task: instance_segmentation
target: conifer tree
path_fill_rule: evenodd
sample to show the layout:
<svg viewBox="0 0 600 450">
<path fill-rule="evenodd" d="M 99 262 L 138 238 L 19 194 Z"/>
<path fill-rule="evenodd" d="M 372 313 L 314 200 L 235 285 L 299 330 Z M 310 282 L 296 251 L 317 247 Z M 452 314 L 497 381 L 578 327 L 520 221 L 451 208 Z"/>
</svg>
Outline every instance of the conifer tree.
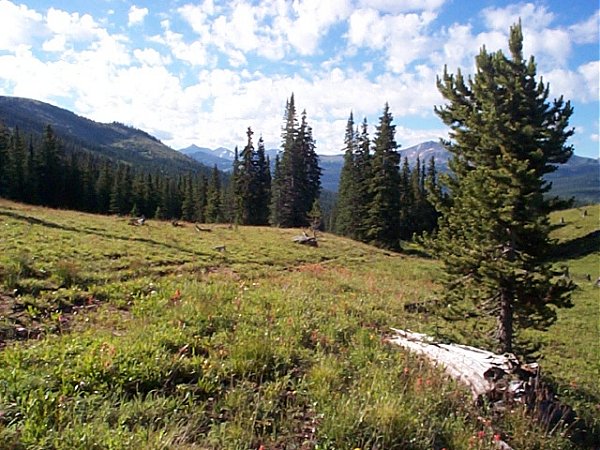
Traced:
<svg viewBox="0 0 600 450">
<path fill-rule="evenodd" d="M 304 222 L 313 205 L 319 198 L 321 190 L 321 184 L 320 180 L 322 171 L 319 165 L 319 159 L 316 150 L 316 143 L 313 137 L 312 128 L 308 123 L 305 109 L 302 114 L 298 138 L 304 172 L 302 199 L 302 211 L 304 215 Z"/>
<path fill-rule="evenodd" d="M 345 146 L 344 159 L 344 163 L 341 171 L 338 192 L 338 198 L 336 214 L 335 232 L 341 235 L 356 239 L 358 234 L 357 231 L 361 217 L 357 213 L 361 186 L 359 180 L 359 169 L 355 160 L 358 149 L 357 134 L 354 125 L 353 113 L 351 111 L 346 127 L 344 142 Z"/>
<path fill-rule="evenodd" d="M 247 143 L 240 154 L 241 158 L 235 179 L 236 189 L 235 197 L 238 214 L 238 218 L 241 224 L 253 224 L 255 216 L 255 206 L 257 194 L 256 187 L 257 177 L 255 159 L 255 153 L 252 138 L 253 132 L 249 126 L 246 133 L 247 137 Z"/>
<path fill-rule="evenodd" d="M 30 134 L 28 146 L 26 164 L 26 186 L 25 191 L 26 193 L 24 201 L 31 203 L 39 203 L 39 181 L 37 177 L 36 166 L 36 156 L 33 141 L 33 136 Z"/>
<path fill-rule="evenodd" d="M 257 225 L 267 225 L 269 222 L 269 208 L 271 193 L 271 184 L 270 163 L 268 157 L 266 157 L 264 142 L 262 137 L 260 137 L 258 142 L 256 154 L 256 195 L 254 209 L 254 219 L 253 223 Z"/>
<path fill-rule="evenodd" d="M 281 165 L 279 155 L 276 155 L 271 187 L 271 195 L 269 219 L 269 223 L 274 226 L 279 226 L 281 222 L 280 212 L 282 208 L 281 186 L 282 182 L 281 169 Z"/>
<path fill-rule="evenodd" d="M 18 127 L 16 127 L 12 135 L 10 150 L 10 161 L 8 174 L 8 178 L 10 185 L 9 193 L 10 197 L 18 201 L 24 201 L 26 194 L 25 190 L 26 184 L 26 164 L 27 156 L 25 147 L 25 143 L 22 137 Z"/>
<path fill-rule="evenodd" d="M 356 169 L 357 199 L 355 214 L 358 220 L 356 231 L 356 239 L 367 243 L 368 217 L 368 211 L 371 200 L 370 188 L 371 174 L 371 155 L 370 148 L 371 144 L 368 132 L 368 126 L 367 119 L 363 118 L 360 134 L 357 134 L 357 146 L 354 161 Z"/>
<path fill-rule="evenodd" d="M 277 178 L 273 180 L 273 188 L 277 190 L 272 193 L 276 203 L 272 202 L 272 206 L 277 207 L 277 211 L 271 215 L 272 220 L 276 218 L 275 226 L 292 227 L 306 226 L 308 222 L 308 214 L 315 199 L 319 197 L 321 186 L 320 181 L 321 171 L 311 128 L 308 124 L 305 110 L 302 114 L 302 120 L 299 126 L 297 118 L 293 93 L 286 103 L 286 109 L 284 117 L 285 122 L 282 134 L 282 156 L 276 172 Z"/>
<path fill-rule="evenodd" d="M 51 126 L 49 124 L 45 130 L 40 152 L 38 152 L 38 160 L 36 164 L 37 170 L 37 176 L 39 183 L 39 193 L 41 204 L 49 206 L 56 206 L 62 194 L 61 189 L 62 174 L 61 159 L 61 149 L 58 141 Z"/>
<path fill-rule="evenodd" d="M 451 130 L 446 146 L 453 156 L 450 165 L 453 175 L 445 182 L 452 199 L 447 204 L 437 203 L 442 212 L 437 239 L 432 242 L 433 248 L 444 262 L 446 275 L 444 294 L 448 302 L 456 303 L 469 298 L 483 315 L 497 318 L 495 341 L 500 351 L 509 352 L 513 350 L 514 331 L 520 326 L 547 326 L 556 316 L 550 305 L 569 306 L 570 282 L 556 277 L 557 273 L 546 261 L 551 242 L 549 238 L 548 203 L 543 196 L 551 186 L 541 178 L 569 159 L 573 151 L 565 142 L 574 132 L 567 127 L 573 108 L 561 98 L 548 102 L 548 85 L 536 79 L 536 66 L 532 57 L 527 62 L 522 55 L 522 32 L 520 23 L 511 27 L 509 41 L 510 57 L 500 52 L 488 53 L 484 47 L 476 58 L 476 74 L 465 80 L 460 70 L 454 76 L 445 69 L 437 84 L 447 104 L 436 108 L 436 113 Z"/>
<path fill-rule="evenodd" d="M 195 202 L 193 184 L 191 175 L 189 175 L 184 177 L 183 182 L 183 197 L 181 209 L 181 219 L 190 222 L 194 220 L 195 212 Z"/>
<path fill-rule="evenodd" d="M 400 173 L 400 189 L 399 194 L 400 208 L 399 212 L 400 218 L 399 227 L 400 225 L 400 237 L 405 240 L 410 238 L 411 234 L 410 230 L 412 221 L 411 215 L 413 208 L 413 200 L 414 198 L 412 188 L 413 186 L 411 182 L 412 174 L 408 160 L 409 159 L 405 156 L 403 160 L 402 167 Z"/>
<path fill-rule="evenodd" d="M 1 120 L 0 122 L 0 197 L 4 197 L 8 196 L 9 186 L 9 155 L 10 137 L 10 133 L 8 129 Z"/>
<path fill-rule="evenodd" d="M 369 185 L 370 201 L 367 220 L 367 239 L 375 245 L 386 248 L 399 249 L 399 184 L 400 180 L 399 171 L 399 156 L 396 150 L 397 146 L 395 139 L 395 125 L 392 124 L 393 118 L 387 102 L 376 130 L 374 145 L 374 152 L 371 162 L 371 179 Z"/>
<path fill-rule="evenodd" d="M 206 221 L 206 215 L 205 215 L 207 203 L 208 187 L 208 180 L 204 174 L 201 174 L 196 184 L 197 213 L 196 218 L 198 222 L 202 223 Z"/>
<path fill-rule="evenodd" d="M 211 173 L 211 176 L 208 185 L 206 210 L 205 214 L 207 223 L 217 223 L 222 222 L 223 218 L 222 212 L 221 189 L 220 173 L 216 165 L 215 165 Z"/>
</svg>

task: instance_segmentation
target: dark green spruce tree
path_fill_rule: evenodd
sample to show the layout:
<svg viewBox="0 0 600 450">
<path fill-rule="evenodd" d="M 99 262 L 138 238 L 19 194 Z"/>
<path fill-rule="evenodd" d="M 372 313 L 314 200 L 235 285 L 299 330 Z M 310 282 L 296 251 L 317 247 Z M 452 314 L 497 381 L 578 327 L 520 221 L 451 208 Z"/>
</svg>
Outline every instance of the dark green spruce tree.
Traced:
<svg viewBox="0 0 600 450">
<path fill-rule="evenodd" d="M 371 160 L 371 178 L 369 184 L 369 193 L 371 197 L 367 217 L 367 231 L 366 236 L 369 242 L 377 246 L 396 250 L 399 249 L 400 228 L 399 219 L 399 185 L 400 181 L 399 168 L 399 156 L 395 139 L 395 125 L 392 124 L 393 118 L 387 102 L 377 127 L 374 142 L 374 153 Z"/>
<path fill-rule="evenodd" d="M 308 214 L 314 202 L 319 196 L 321 188 L 320 179 L 321 171 L 311 128 L 308 124 L 306 117 L 306 112 L 302 112 L 302 122 L 298 123 L 293 93 L 286 105 L 282 135 L 282 156 L 276 169 L 273 181 L 272 207 L 277 209 L 271 213 L 271 223 L 277 226 L 286 227 L 300 227 L 308 225 Z"/>
<path fill-rule="evenodd" d="M 235 179 L 235 196 L 237 213 L 238 219 L 240 224 L 249 225 L 254 224 L 255 214 L 255 206 L 258 194 L 256 191 L 257 177 L 257 168 L 255 162 L 255 152 L 252 139 L 253 132 L 249 126 L 246 133 L 247 137 L 247 142 L 241 153 L 241 157 Z"/>
<path fill-rule="evenodd" d="M 565 143 L 574 131 L 567 126 L 572 112 L 571 104 L 560 98 L 550 102 L 548 85 L 536 79 L 536 66 L 533 57 L 525 61 L 522 52 L 522 29 L 520 23 L 510 28 L 509 57 L 501 52 L 488 53 L 484 47 L 476 58 L 476 74 L 466 80 L 460 70 L 454 75 L 445 70 L 437 85 L 447 104 L 436 108 L 436 113 L 450 129 L 450 140 L 445 146 L 454 155 L 450 163 L 451 175 L 445 182 L 452 201 L 438 203 L 442 216 L 439 222 L 439 231 L 432 247 L 444 263 L 446 276 L 444 294 L 449 304 L 469 299 L 482 314 L 496 320 L 495 343 L 499 351 L 511 353 L 516 332 L 520 326 L 546 326 L 556 318 L 553 306 L 569 306 L 571 283 L 557 274 L 547 262 L 552 243 L 549 237 L 548 203 L 544 196 L 551 186 L 542 178 L 570 158 L 573 149 Z"/>
<path fill-rule="evenodd" d="M 271 190 L 271 183 L 270 162 L 266 154 L 263 138 L 261 136 L 258 142 L 256 154 L 256 171 L 255 169 L 256 180 L 255 184 L 256 190 L 256 195 L 254 207 L 254 218 L 253 223 L 256 225 L 268 225 L 269 221 Z"/>
<path fill-rule="evenodd" d="M 357 136 L 357 144 L 356 153 L 354 159 L 357 188 L 356 207 L 355 213 L 357 218 L 356 239 L 364 242 L 368 241 L 367 237 L 368 225 L 368 211 L 371 200 L 370 186 L 371 172 L 371 153 L 370 148 L 371 144 L 368 132 L 368 126 L 367 119 L 364 117 L 361 127 L 360 132 Z"/>
<path fill-rule="evenodd" d="M 213 168 L 210 179 L 208 183 L 207 194 L 207 202 L 205 212 L 205 218 L 207 223 L 218 223 L 223 221 L 221 190 L 221 180 L 220 173 L 216 165 Z"/>
<path fill-rule="evenodd" d="M 334 232 L 340 235 L 356 239 L 358 235 L 359 222 L 361 218 L 357 213 L 358 204 L 360 200 L 359 168 L 356 163 L 356 156 L 358 148 L 358 139 L 354 124 L 353 113 L 351 112 L 347 122 L 344 140 L 344 163 L 341 171 L 338 192 L 338 197 Z"/>
<path fill-rule="evenodd" d="M 9 130 L 1 120 L 0 123 L 0 197 L 7 197 L 10 183 L 9 176 L 9 158 L 10 136 Z"/>
</svg>

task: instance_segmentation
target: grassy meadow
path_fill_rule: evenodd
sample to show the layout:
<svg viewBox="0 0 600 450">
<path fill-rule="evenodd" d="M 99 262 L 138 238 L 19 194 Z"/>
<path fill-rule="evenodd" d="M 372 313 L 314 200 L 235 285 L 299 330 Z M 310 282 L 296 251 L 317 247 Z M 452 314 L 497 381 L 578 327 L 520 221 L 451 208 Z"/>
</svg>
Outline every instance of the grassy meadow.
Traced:
<svg viewBox="0 0 600 450">
<path fill-rule="evenodd" d="M 559 428 L 550 434 L 518 408 L 501 417 L 471 404 L 470 395 L 423 360 L 385 342 L 391 326 L 429 333 L 461 336 L 465 343 L 477 343 L 477 336 L 468 337 L 466 322 L 445 323 L 434 308 L 410 308 L 408 304 L 435 304 L 440 268 L 438 262 L 412 254 L 395 254 L 328 234 L 321 235 L 318 249 L 294 244 L 291 239 L 301 230 L 203 225 L 200 232 L 192 224 L 149 221 L 143 226 L 130 226 L 128 218 L 92 215 L 27 206 L 0 200 L 0 448 L 115 449 L 492 449 L 500 437 L 516 449 L 554 449 L 577 448 Z M 554 213 L 555 237 L 560 240 L 555 263 L 569 265 L 571 278 L 578 284 L 573 308 L 558 312 L 558 321 L 546 332 L 528 331 L 522 335 L 540 346 L 537 355 L 546 376 L 594 429 L 600 427 L 599 348 L 599 288 L 593 286 L 599 274 L 599 206 Z"/>
</svg>

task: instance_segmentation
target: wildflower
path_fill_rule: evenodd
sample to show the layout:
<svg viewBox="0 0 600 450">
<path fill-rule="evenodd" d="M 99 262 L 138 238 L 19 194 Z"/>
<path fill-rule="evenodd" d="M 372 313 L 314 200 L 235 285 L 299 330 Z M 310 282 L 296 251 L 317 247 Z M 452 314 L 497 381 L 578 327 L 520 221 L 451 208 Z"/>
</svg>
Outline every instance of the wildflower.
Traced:
<svg viewBox="0 0 600 450">
<path fill-rule="evenodd" d="M 493 435 L 493 440 L 496 441 L 496 442 L 501 440 L 501 435 L 497 433 Z"/>
<path fill-rule="evenodd" d="M 480 439 L 483 439 L 485 437 L 485 433 L 484 431 L 480 431 L 477 433 L 477 437 Z"/>
<path fill-rule="evenodd" d="M 180 300 L 181 296 L 181 293 L 179 289 L 176 289 L 175 293 L 171 296 L 170 300 L 172 303 L 176 303 Z"/>
</svg>

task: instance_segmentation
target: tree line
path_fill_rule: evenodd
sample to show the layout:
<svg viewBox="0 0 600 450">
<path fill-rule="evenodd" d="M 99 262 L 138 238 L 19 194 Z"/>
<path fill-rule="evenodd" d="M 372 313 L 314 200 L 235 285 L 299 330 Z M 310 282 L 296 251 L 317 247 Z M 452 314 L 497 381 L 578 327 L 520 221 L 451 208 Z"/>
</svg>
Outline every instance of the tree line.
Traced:
<svg viewBox="0 0 600 450">
<path fill-rule="evenodd" d="M 50 124 L 45 128 L 42 135 L 23 136 L 17 126 L 11 131 L 0 122 L 0 197 L 28 203 L 60 208 L 72 209 L 101 214 L 140 215 L 150 218 L 171 219 L 176 218 L 212 222 L 224 220 L 225 216 L 222 206 L 225 193 L 221 188 L 222 174 L 214 169 L 209 177 L 205 174 L 188 173 L 177 176 L 137 169 L 129 164 L 115 161 L 86 151 L 74 144 L 65 144 L 56 136 Z"/>
<path fill-rule="evenodd" d="M 231 175 L 225 175 L 215 167 L 208 173 L 186 173 L 174 175 L 134 167 L 130 164 L 95 155 L 72 143 L 64 143 L 57 137 L 51 125 L 46 126 L 41 135 L 23 136 L 18 127 L 11 130 L 0 122 L 0 197 L 33 204 L 97 213 L 142 216 L 147 218 L 170 219 L 212 223 L 235 223 L 247 225 L 270 225 L 288 227 L 308 226 L 310 211 L 318 201 L 321 189 L 320 180 L 321 176 L 315 142 L 304 111 L 298 121 L 293 94 L 286 105 L 282 138 L 282 154 L 276 158 L 273 179 L 262 138 L 255 149 L 253 142 L 253 131 L 248 127 L 246 145 L 238 156 L 237 147 Z"/>
</svg>

